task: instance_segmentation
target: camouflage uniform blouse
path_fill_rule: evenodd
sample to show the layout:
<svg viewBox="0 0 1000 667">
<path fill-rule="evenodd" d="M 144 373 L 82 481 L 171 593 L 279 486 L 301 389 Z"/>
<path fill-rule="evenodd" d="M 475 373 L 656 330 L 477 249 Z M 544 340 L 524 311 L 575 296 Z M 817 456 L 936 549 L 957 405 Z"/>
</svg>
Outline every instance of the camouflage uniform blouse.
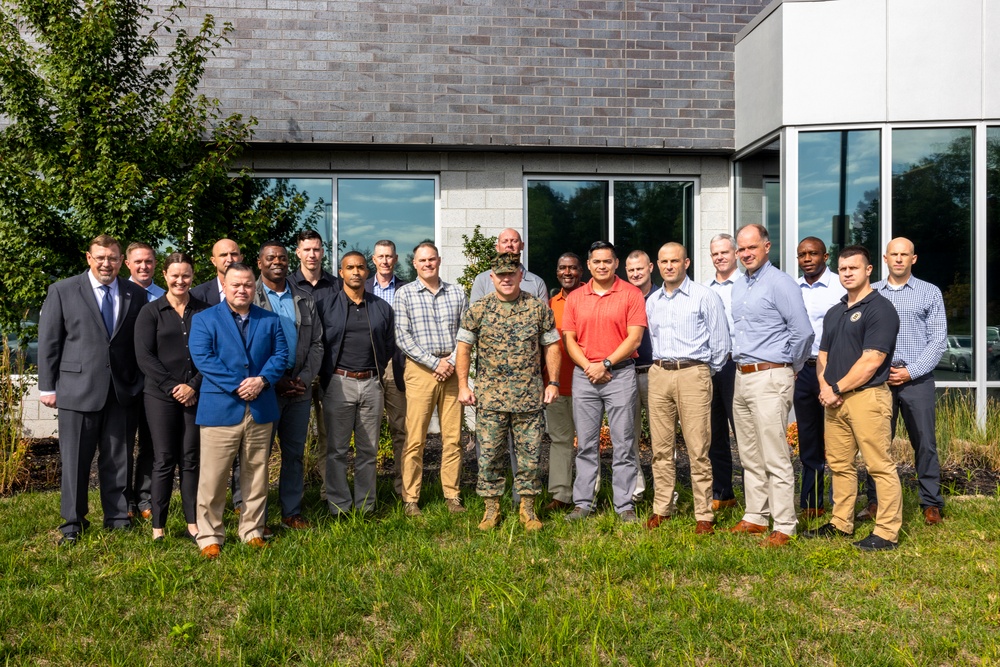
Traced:
<svg viewBox="0 0 1000 667">
<path fill-rule="evenodd" d="M 462 318 L 457 340 L 475 346 L 477 350 L 477 370 L 475 385 L 477 404 L 481 409 L 508 412 L 532 412 L 543 408 L 542 399 L 541 348 L 559 341 L 559 334 L 555 327 L 554 316 L 548 305 L 523 291 L 513 303 L 505 304 L 493 292 L 470 306 Z"/>
</svg>

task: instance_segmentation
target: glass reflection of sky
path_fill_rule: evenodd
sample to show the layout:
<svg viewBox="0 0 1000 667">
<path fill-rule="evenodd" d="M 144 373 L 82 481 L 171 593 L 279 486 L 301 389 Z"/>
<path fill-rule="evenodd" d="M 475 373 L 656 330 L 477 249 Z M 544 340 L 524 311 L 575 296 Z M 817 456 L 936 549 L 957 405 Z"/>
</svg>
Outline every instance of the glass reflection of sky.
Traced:
<svg viewBox="0 0 1000 667">
<path fill-rule="evenodd" d="M 894 175 L 903 173 L 930 155 L 948 152 L 950 144 L 956 140 L 965 137 L 969 137 L 971 132 L 968 128 L 954 128 L 924 129 L 895 129 L 892 133 L 892 171 Z"/>
<path fill-rule="evenodd" d="M 839 205 L 841 177 L 841 131 L 824 132 L 804 132 L 799 135 L 799 188 L 798 237 L 815 236 L 829 244 L 832 240 L 832 217 L 839 214 Z M 878 130 L 847 131 L 846 215 L 853 217 L 858 206 L 865 198 L 865 193 L 880 188 L 880 142 Z"/>
<path fill-rule="evenodd" d="M 339 178 L 338 183 L 337 224 L 341 246 L 345 241 L 347 250 L 357 249 L 371 253 L 377 240 L 387 238 L 395 242 L 401 261 L 419 243 L 428 239 L 434 239 L 435 205 L 435 182 L 431 179 L 379 179 Z"/>
</svg>

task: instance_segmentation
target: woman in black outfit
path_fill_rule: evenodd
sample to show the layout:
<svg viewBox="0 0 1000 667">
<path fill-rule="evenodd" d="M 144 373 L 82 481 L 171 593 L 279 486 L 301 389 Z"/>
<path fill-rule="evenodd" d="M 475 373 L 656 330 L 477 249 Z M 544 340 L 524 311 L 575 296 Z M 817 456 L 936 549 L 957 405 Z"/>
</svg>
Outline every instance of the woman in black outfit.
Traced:
<svg viewBox="0 0 1000 667">
<path fill-rule="evenodd" d="M 192 540 L 197 533 L 196 509 L 200 437 L 195 420 L 197 396 L 202 378 L 192 363 L 188 349 L 188 335 L 193 315 L 210 306 L 188 294 L 193 278 L 193 260 L 185 253 L 173 253 L 166 258 L 163 273 L 167 287 L 165 295 L 145 305 L 138 316 L 135 327 L 135 345 L 138 364 L 145 376 L 144 404 L 153 444 L 153 465 L 151 494 L 153 541 L 162 541 L 172 492 L 175 467 L 180 466 L 180 485 L 182 504 L 187 526 L 187 537 Z"/>
</svg>

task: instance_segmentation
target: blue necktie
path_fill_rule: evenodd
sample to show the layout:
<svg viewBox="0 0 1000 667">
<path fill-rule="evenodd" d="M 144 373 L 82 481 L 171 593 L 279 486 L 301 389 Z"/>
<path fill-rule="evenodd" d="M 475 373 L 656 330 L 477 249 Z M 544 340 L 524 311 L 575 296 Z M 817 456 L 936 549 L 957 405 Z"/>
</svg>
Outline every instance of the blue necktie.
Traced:
<svg viewBox="0 0 1000 667">
<path fill-rule="evenodd" d="M 105 327 L 110 339 L 114 330 L 114 304 L 111 295 L 110 287 L 106 285 L 100 286 L 104 293 L 102 301 L 101 312 Z"/>
</svg>

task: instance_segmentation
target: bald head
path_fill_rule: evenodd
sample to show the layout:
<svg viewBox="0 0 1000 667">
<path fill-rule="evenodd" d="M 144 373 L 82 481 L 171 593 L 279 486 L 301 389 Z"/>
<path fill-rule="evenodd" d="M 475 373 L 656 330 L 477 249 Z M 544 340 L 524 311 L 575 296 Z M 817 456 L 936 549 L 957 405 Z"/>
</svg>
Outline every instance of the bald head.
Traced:
<svg viewBox="0 0 1000 667">
<path fill-rule="evenodd" d="M 500 232 L 497 239 L 496 246 L 496 251 L 501 254 L 510 253 L 515 253 L 519 254 L 522 252 L 524 245 L 519 231 L 512 228 L 506 228 Z"/>
<path fill-rule="evenodd" d="M 888 282 L 894 285 L 902 285 L 906 283 L 912 274 L 912 267 L 917 261 L 914 244 L 908 239 L 904 237 L 898 237 L 891 240 L 887 245 L 884 260 L 889 271 Z"/>
<path fill-rule="evenodd" d="M 243 258 L 238 245 L 233 241 L 229 239 L 221 239 L 213 245 L 212 254 L 210 261 L 217 270 L 217 275 L 221 281 L 229 264 L 242 262 Z"/>
</svg>

